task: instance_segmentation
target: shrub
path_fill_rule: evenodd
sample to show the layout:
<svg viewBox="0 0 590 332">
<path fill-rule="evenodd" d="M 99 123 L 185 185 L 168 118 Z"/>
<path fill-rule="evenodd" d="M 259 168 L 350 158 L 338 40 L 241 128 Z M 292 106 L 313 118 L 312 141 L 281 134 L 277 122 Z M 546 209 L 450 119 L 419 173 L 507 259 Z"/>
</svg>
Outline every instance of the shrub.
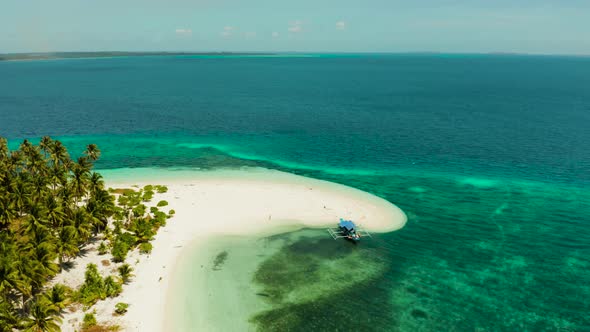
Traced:
<svg viewBox="0 0 590 332">
<path fill-rule="evenodd" d="M 143 217 L 146 212 L 147 208 L 144 204 L 140 204 L 138 205 L 132 209 L 132 210 L 134 217 Z"/>
<path fill-rule="evenodd" d="M 107 227 L 106 226 L 103 232 L 103 239 L 108 240 L 108 241 L 112 240 L 113 234 L 113 230 L 111 228 Z"/>
<path fill-rule="evenodd" d="M 137 239 L 133 234 L 129 233 L 123 233 L 118 236 L 117 240 L 124 243 L 130 248 L 132 248 L 135 244 L 137 240 Z"/>
<path fill-rule="evenodd" d="M 122 291 L 122 284 L 118 281 L 112 276 L 108 276 L 104 281 L 105 292 L 106 296 L 111 298 L 114 297 L 118 296 Z"/>
<path fill-rule="evenodd" d="M 125 303 L 117 303 L 115 307 L 115 313 L 119 315 L 122 315 L 126 313 L 129 306 L 129 304 Z"/>
<path fill-rule="evenodd" d="M 97 324 L 96 318 L 94 314 L 95 313 L 87 313 L 84 315 L 82 328 L 85 329 L 87 329 Z"/>
<path fill-rule="evenodd" d="M 140 243 L 147 242 L 151 240 L 155 234 L 155 230 L 153 228 L 153 224 L 150 220 L 143 218 L 139 218 L 134 220 L 132 224 L 130 225 L 129 230 L 133 232 L 135 236 L 135 243 Z"/>
<path fill-rule="evenodd" d="M 169 216 L 173 216 L 175 214 L 175 210 L 171 209 L 169 212 Z"/>
<path fill-rule="evenodd" d="M 153 247 L 151 243 L 147 242 L 143 242 L 145 243 L 141 243 L 139 247 L 140 253 L 147 254 L 151 253 Z"/>
<path fill-rule="evenodd" d="M 167 206 L 168 204 L 168 202 L 164 200 L 162 200 L 158 202 L 157 205 L 159 207 Z"/>
<path fill-rule="evenodd" d="M 162 193 L 166 193 L 168 190 L 169 189 L 165 186 L 161 185 L 156 185 L 158 186 L 155 186 L 156 191 L 161 194 Z"/>
<path fill-rule="evenodd" d="M 116 236 L 120 235 L 122 232 L 123 226 L 123 222 L 119 220 L 117 220 L 113 222 L 114 229 L 113 230 L 113 234 Z"/>
<path fill-rule="evenodd" d="M 105 299 L 106 297 L 104 281 L 97 268 L 96 264 L 88 264 L 85 274 L 85 281 L 80 287 L 77 293 L 76 297 L 80 303 L 88 306 L 93 304 L 100 299 Z"/>
<path fill-rule="evenodd" d="M 150 190 L 146 190 L 143 194 L 142 199 L 144 202 L 148 202 L 153 198 L 154 194 L 154 192 Z"/>
<path fill-rule="evenodd" d="M 159 211 L 157 207 L 150 207 L 150 213 L 153 214 Z"/>
<path fill-rule="evenodd" d="M 108 251 L 108 249 L 105 242 L 103 242 L 105 241 L 101 242 L 98 248 L 98 251 L 99 255 L 105 255 Z"/>
<path fill-rule="evenodd" d="M 98 324 L 96 325 L 82 330 L 82 332 L 114 332 L 121 331 L 120 327 L 116 325 L 108 325 Z"/>
<path fill-rule="evenodd" d="M 132 273 L 133 269 L 129 264 L 122 264 L 118 269 L 120 275 L 123 282 L 126 283 L 128 282 L 133 275 Z"/>
<path fill-rule="evenodd" d="M 114 243 L 111 250 L 111 254 L 113 255 L 113 260 L 116 262 L 122 262 L 124 261 L 129 250 L 133 248 L 137 242 L 137 238 L 133 234 L 124 232 L 120 234 L 115 238 Z"/>
<path fill-rule="evenodd" d="M 130 248 L 129 247 L 125 242 L 121 241 L 115 241 L 115 243 L 112 248 L 111 253 L 113 256 L 113 260 L 116 262 L 121 262 L 125 261 L 128 252 Z"/>
<path fill-rule="evenodd" d="M 164 212 L 160 211 L 157 211 L 159 212 L 154 213 L 155 224 L 160 226 L 164 226 L 166 222 L 167 216 Z"/>
<path fill-rule="evenodd" d="M 122 194 L 124 195 L 119 196 L 117 200 L 118 205 L 123 206 L 127 206 L 129 203 L 129 198 L 126 194 Z"/>
</svg>

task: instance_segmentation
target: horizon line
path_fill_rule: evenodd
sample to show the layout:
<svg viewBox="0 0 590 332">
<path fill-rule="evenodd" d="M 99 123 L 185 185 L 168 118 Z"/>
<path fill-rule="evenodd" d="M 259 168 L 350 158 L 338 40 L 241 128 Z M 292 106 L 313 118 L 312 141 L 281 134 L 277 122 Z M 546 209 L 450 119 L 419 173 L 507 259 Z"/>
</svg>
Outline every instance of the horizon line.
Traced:
<svg viewBox="0 0 590 332">
<path fill-rule="evenodd" d="M 181 51 L 173 51 L 169 50 L 161 51 L 156 50 L 144 51 L 100 50 L 102 51 L 47 51 L 39 52 L 35 51 L 25 52 L 6 52 L 0 53 L 0 56 L 20 56 L 53 55 L 72 55 L 105 54 L 140 55 L 272 55 L 307 54 L 312 55 L 316 54 L 320 55 L 322 54 L 363 55 L 367 54 L 386 55 L 401 55 L 405 54 L 424 55 L 484 55 L 545 56 L 582 57 L 590 57 L 590 53 L 546 53 L 524 52 L 493 51 L 485 52 L 473 52 L 469 51 L 463 52 L 439 51 L 189 51 L 185 50 Z"/>
</svg>

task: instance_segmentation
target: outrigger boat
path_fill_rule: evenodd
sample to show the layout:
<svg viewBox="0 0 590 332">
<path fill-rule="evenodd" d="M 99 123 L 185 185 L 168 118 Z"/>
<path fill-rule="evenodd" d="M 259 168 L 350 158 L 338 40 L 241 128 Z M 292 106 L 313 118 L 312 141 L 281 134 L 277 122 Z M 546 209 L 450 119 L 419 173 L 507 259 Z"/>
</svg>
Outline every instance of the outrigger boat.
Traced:
<svg viewBox="0 0 590 332">
<path fill-rule="evenodd" d="M 352 220 L 347 220 L 340 218 L 337 228 L 331 228 L 327 229 L 329 233 L 335 240 L 340 238 L 344 238 L 356 242 L 360 241 L 360 237 L 371 237 L 370 233 L 366 231 L 361 229 L 357 226 L 356 226 Z"/>
</svg>

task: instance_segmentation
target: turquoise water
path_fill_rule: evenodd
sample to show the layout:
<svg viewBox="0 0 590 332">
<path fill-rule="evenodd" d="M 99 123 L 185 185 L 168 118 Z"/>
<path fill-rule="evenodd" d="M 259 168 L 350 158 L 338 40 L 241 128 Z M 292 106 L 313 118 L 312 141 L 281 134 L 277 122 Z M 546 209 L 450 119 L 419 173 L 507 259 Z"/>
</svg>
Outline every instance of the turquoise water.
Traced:
<svg viewBox="0 0 590 332">
<path fill-rule="evenodd" d="M 349 329 L 345 317 L 362 316 L 364 330 L 421 331 L 515 331 L 590 330 L 590 194 L 587 189 L 590 182 L 590 58 L 507 56 L 359 55 L 347 56 L 218 58 L 176 57 L 72 60 L 0 63 L 0 115 L 0 135 L 11 138 L 12 147 L 23 137 L 33 138 L 48 134 L 61 137 L 69 148 L 80 151 L 85 144 L 96 143 L 104 152 L 98 168 L 145 167 L 191 167 L 203 169 L 252 166 L 271 168 L 345 184 L 379 195 L 401 207 L 410 217 L 405 229 L 362 243 L 386 265 L 370 281 L 288 309 L 307 320 L 290 319 L 291 329 Z M 278 317 L 284 308 L 278 307 L 264 317 Z M 256 321 L 260 329 L 271 328 L 266 319 Z M 334 314 L 341 318 L 325 325 Z M 334 313 L 334 301 L 341 304 Z"/>
</svg>

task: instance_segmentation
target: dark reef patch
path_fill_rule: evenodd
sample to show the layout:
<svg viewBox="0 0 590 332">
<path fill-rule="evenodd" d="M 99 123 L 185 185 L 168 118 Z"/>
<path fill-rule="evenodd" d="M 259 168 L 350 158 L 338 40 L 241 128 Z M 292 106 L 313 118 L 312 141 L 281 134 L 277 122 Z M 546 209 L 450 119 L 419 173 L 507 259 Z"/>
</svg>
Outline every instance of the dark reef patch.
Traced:
<svg viewBox="0 0 590 332">
<path fill-rule="evenodd" d="M 389 281 L 384 277 L 388 267 L 378 252 L 370 245 L 363 244 L 356 246 L 345 241 L 334 241 L 321 231 L 304 230 L 285 236 L 273 236 L 271 241 L 279 240 L 285 242 L 280 250 L 261 263 L 254 275 L 254 283 L 262 289 L 256 294 L 263 297 L 265 301 L 271 305 L 271 309 L 255 314 L 250 320 L 260 331 L 298 331 L 302 330 L 325 331 L 346 330 L 379 331 L 394 325 L 392 310 L 386 285 Z"/>
<path fill-rule="evenodd" d="M 428 317 L 427 313 L 425 311 L 418 309 L 413 309 L 411 312 L 412 317 L 416 318 L 417 319 L 427 319 Z"/>
<path fill-rule="evenodd" d="M 213 264 L 213 270 L 220 270 L 222 265 L 224 264 L 227 259 L 229 254 L 228 253 L 227 251 L 221 251 L 215 258 Z"/>
</svg>

